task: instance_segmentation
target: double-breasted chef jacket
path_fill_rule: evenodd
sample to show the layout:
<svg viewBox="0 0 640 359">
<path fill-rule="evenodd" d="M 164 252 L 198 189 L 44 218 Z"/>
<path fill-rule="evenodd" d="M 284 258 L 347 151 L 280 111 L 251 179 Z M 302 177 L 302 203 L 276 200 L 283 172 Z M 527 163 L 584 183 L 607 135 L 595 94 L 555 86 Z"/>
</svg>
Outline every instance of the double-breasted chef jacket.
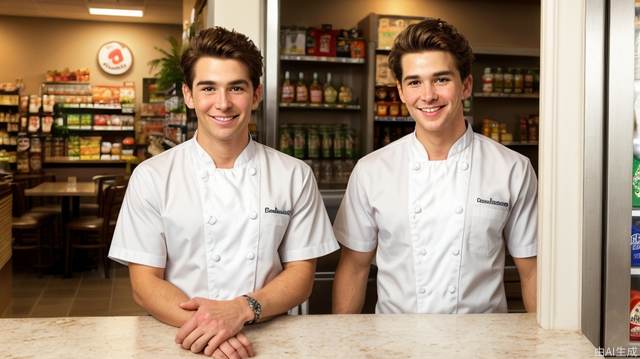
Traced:
<svg viewBox="0 0 640 359">
<path fill-rule="evenodd" d="M 505 244 L 513 258 L 537 256 L 537 182 L 533 168 L 527 158 L 482 135 L 474 133 L 469 125 L 467 131 L 453 145 L 446 160 L 430 161 L 424 147 L 412 133 L 360 159 L 350 178 L 347 190 L 334 223 L 334 232 L 339 242 L 350 249 L 363 252 L 376 251 L 378 301 L 376 307 L 376 313 L 470 313 L 507 312 L 507 305 L 503 282 Z"/>
<path fill-rule="evenodd" d="M 339 248 L 310 167 L 301 161 L 255 142 L 251 140 L 230 169 L 217 169 L 212 159 L 197 142 L 194 138 L 140 164 L 132 174 L 116 227 L 108 257 L 124 264 L 135 263 L 165 269 L 165 279 L 175 285 L 191 298 L 196 296 L 219 300 L 230 299 L 263 287 L 283 270 L 283 263 L 316 258 L 334 251 Z"/>
</svg>

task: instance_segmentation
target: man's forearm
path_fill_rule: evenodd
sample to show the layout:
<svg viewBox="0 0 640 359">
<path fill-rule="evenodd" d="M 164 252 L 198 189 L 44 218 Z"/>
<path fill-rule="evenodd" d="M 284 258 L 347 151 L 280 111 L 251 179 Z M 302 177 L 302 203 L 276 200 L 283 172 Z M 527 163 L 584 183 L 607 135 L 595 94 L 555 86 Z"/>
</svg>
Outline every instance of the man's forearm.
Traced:
<svg viewBox="0 0 640 359">
<path fill-rule="evenodd" d="M 335 314 L 356 314 L 361 313 L 365 298 L 368 277 L 370 266 L 368 265 L 364 267 L 356 265 L 351 261 L 346 260 L 342 255 L 337 267 L 334 281 L 332 297 L 332 312 Z"/>
<path fill-rule="evenodd" d="M 165 323 L 176 327 L 180 327 L 191 318 L 194 312 L 185 310 L 179 307 L 179 304 L 189 299 L 182 291 L 172 284 L 163 279 L 152 276 L 146 276 L 143 278 L 132 278 L 133 295 L 136 302 L 157 319 Z"/>
<path fill-rule="evenodd" d="M 523 302 L 525 308 L 527 312 L 531 313 L 536 312 L 537 308 L 537 277 L 535 274 L 521 280 L 521 286 Z"/>
<path fill-rule="evenodd" d="M 313 282 L 315 270 L 315 260 L 302 261 L 287 263 L 284 270 L 263 288 L 253 293 L 249 294 L 261 304 L 262 308 L 261 318 L 266 319 L 283 313 L 305 301 L 310 296 L 313 286 Z"/>
</svg>

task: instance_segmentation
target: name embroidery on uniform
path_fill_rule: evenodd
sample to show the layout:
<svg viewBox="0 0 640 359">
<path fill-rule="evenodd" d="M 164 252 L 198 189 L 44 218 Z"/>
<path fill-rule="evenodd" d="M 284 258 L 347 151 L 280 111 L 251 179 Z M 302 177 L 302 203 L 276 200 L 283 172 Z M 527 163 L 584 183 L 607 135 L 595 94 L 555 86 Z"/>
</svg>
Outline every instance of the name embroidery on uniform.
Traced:
<svg viewBox="0 0 640 359">
<path fill-rule="evenodd" d="M 269 207 L 265 207 L 265 213 L 269 213 L 278 214 L 287 215 L 291 216 L 293 212 L 292 210 L 282 210 L 277 208 L 277 207 L 274 209 L 270 209 Z"/>
<path fill-rule="evenodd" d="M 478 204 L 479 203 L 494 205 L 501 206 L 506 208 L 510 207 L 509 206 L 508 202 L 496 201 L 491 198 L 488 199 L 490 200 L 483 199 L 479 197 L 477 199 Z"/>
</svg>

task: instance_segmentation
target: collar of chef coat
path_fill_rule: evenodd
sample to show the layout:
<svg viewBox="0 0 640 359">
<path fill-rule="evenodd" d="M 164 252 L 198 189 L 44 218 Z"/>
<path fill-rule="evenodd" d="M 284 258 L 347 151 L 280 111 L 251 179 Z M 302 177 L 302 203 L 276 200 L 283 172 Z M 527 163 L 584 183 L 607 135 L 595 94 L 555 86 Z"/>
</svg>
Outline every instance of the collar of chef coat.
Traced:
<svg viewBox="0 0 640 359">
<path fill-rule="evenodd" d="M 195 157 L 199 164 L 200 164 L 206 168 L 217 168 L 215 163 L 211 157 L 198 142 L 197 139 L 198 132 L 196 132 L 191 140 L 193 144 L 192 149 L 195 153 Z M 249 136 L 249 140 L 247 145 L 235 160 L 233 168 L 240 168 L 244 166 L 252 160 L 255 156 L 255 144 L 253 140 Z"/>
<path fill-rule="evenodd" d="M 456 140 L 456 141 L 450 149 L 448 153 L 447 159 L 451 159 L 455 157 L 466 149 L 470 146 L 473 140 L 473 130 L 471 125 L 466 121 L 466 130 L 462 136 Z M 425 162 L 429 161 L 429 157 L 425 147 L 418 139 L 415 130 L 411 136 L 411 146 L 415 161 L 421 162 Z"/>
</svg>

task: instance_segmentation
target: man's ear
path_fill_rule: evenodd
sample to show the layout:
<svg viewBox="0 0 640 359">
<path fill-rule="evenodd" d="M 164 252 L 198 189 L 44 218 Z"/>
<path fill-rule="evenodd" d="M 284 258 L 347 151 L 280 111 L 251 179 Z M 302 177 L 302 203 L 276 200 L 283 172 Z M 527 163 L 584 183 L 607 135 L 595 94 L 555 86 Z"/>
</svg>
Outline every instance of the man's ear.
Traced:
<svg viewBox="0 0 640 359">
<path fill-rule="evenodd" d="M 466 99 L 470 97 L 472 93 L 473 83 L 473 78 L 471 74 L 469 74 L 463 81 L 463 99 Z"/>
<path fill-rule="evenodd" d="M 400 98 L 403 103 L 406 103 L 403 92 L 401 83 L 398 81 L 396 81 L 396 85 Z"/>
<path fill-rule="evenodd" d="M 255 111 L 259 106 L 259 105 L 263 98 L 263 89 L 262 84 L 258 85 L 254 91 L 252 102 L 252 110 Z"/>
<path fill-rule="evenodd" d="M 185 104 L 186 104 L 188 108 L 193 109 L 194 109 L 194 105 L 193 100 L 191 89 L 190 90 L 186 83 L 182 83 L 182 90 Z"/>
</svg>

